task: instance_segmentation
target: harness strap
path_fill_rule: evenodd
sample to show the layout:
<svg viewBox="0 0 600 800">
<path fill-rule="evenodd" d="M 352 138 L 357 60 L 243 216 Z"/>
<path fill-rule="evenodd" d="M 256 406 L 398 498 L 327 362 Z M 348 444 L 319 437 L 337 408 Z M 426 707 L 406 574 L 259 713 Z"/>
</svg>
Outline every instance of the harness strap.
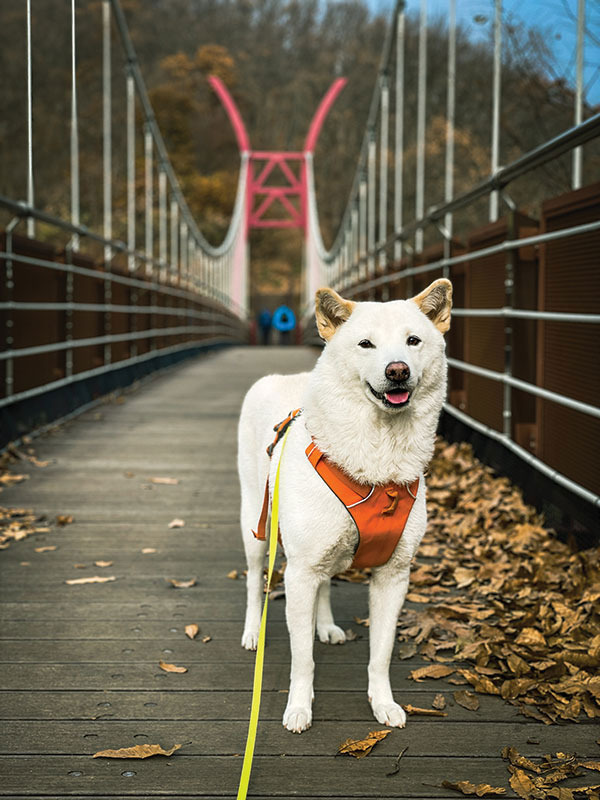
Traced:
<svg viewBox="0 0 600 800">
<path fill-rule="evenodd" d="M 374 485 L 362 484 L 355 481 L 334 464 L 328 460 L 313 442 L 305 449 L 308 459 L 325 483 L 343 504 L 355 523 L 359 538 L 351 567 L 358 568 L 381 566 L 389 560 L 402 536 L 407 521 L 416 498 L 419 485 L 418 477 L 411 485 L 396 484 Z"/>
<path fill-rule="evenodd" d="M 285 419 L 272 428 L 276 433 L 275 440 L 267 447 L 266 451 L 270 458 L 271 458 L 275 448 L 280 440 L 287 432 L 290 426 L 294 421 L 302 412 L 302 408 L 291 411 Z M 252 531 L 255 537 L 260 540 L 265 540 L 270 498 L 269 481 L 268 476 L 267 478 L 260 517 L 256 531 Z"/>
</svg>

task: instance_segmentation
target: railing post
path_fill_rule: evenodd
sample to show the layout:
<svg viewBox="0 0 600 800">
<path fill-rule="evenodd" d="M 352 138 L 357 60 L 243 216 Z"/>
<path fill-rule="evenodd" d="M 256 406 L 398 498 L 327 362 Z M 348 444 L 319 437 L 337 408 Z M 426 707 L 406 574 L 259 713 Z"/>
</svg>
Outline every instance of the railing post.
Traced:
<svg viewBox="0 0 600 800">
<path fill-rule="evenodd" d="M 403 196 L 404 126 L 404 69 L 405 47 L 405 13 L 403 9 L 397 15 L 396 46 L 395 106 L 395 131 L 394 154 L 394 233 L 397 237 L 402 232 L 403 218 Z M 402 259 L 402 239 L 397 239 L 394 243 L 394 261 L 396 265 Z"/>
<path fill-rule="evenodd" d="M 153 147 L 152 134 L 149 125 L 145 125 L 144 135 L 145 171 L 145 242 L 146 274 L 153 274 L 153 263 Z"/>
<path fill-rule="evenodd" d="M 178 253 L 179 235 L 178 206 L 176 199 L 172 198 L 170 206 L 171 210 L 170 216 L 171 230 L 171 274 L 175 273 L 175 283 L 180 284 L 179 259 Z"/>
<path fill-rule="evenodd" d="M 65 341 L 70 342 L 73 338 L 73 302 L 74 278 L 72 268 L 72 252 L 74 248 L 76 233 L 65 248 L 67 269 L 65 276 L 65 302 L 67 306 L 65 313 Z M 70 346 L 65 352 L 65 377 L 72 377 L 73 371 L 73 350 Z"/>
<path fill-rule="evenodd" d="M 495 0 L 494 41 L 493 91 L 492 96 L 493 105 L 492 114 L 491 172 L 495 176 L 499 166 L 500 126 L 501 86 L 501 64 L 502 22 L 502 0 Z M 498 190 L 493 190 L 490 195 L 490 207 L 489 216 L 490 222 L 495 222 L 498 218 L 499 197 Z"/>
<path fill-rule="evenodd" d="M 447 83 L 447 104 L 446 137 L 445 172 L 445 201 L 449 202 L 453 197 L 454 174 L 454 145 L 455 113 L 456 65 L 456 0 L 449 0 L 449 17 Z M 444 219 L 445 232 L 444 237 L 444 258 L 450 258 L 453 232 L 453 216 L 452 212 L 446 212 Z M 448 278 L 450 270 L 446 264 L 443 268 L 443 276 Z"/>
<path fill-rule="evenodd" d="M 103 109 L 103 235 L 106 240 L 112 239 L 112 113 L 111 90 L 111 75 L 110 0 L 103 0 L 102 9 L 103 45 L 102 52 L 103 56 L 102 65 Z M 104 245 L 104 264 L 110 264 L 112 254 L 110 245 Z"/>
<path fill-rule="evenodd" d="M 514 281 L 515 251 L 511 249 L 506 253 L 505 270 L 505 278 L 504 282 L 505 290 L 504 307 L 511 310 L 514 305 Z M 505 340 L 504 345 L 504 375 L 512 378 L 513 370 L 513 322 L 511 317 L 506 315 L 504 329 Z M 512 387 L 505 381 L 503 385 L 503 435 L 512 440 Z M 508 238 L 513 241 L 517 236 L 515 213 L 515 209 L 509 204 L 508 219 Z"/>
<path fill-rule="evenodd" d="M 13 239 L 13 231 L 21 221 L 21 217 L 14 217 L 9 223 L 6 228 L 6 255 L 4 261 L 4 276 L 6 296 L 6 300 L 9 305 L 6 311 L 5 320 L 4 340 L 7 353 L 12 351 L 14 343 L 13 329 L 14 325 L 12 310 L 12 306 L 14 290 Z M 10 397 L 14 392 L 14 361 L 12 357 L 5 359 L 5 396 Z"/>
<path fill-rule="evenodd" d="M 583 117 L 583 98 L 584 82 L 583 84 L 584 52 L 585 12 L 585 0 L 578 0 L 577 27 L 576 62 L 576 81 L 575 112 L 574 117 L 575 125 L 581 124 Z M 581 188 L 582 180 L 582 161 L 583 151 L 581 146 L 573 149 L 572 178 L 572 187 L 574 190 Z"/>
<path fill-rule="evenodd" d="M 359 281 L 365 277 L 366 269 L 367 233 L 367 184 L 364 173 L 361 176 L 359 187 L 359 260 L 358 264 L 359 268 L 358 273 Z"/>
<path fill-rule="evenodd" d="M 352 224 L 352 249 L 351 272 L 351 283 L 356 283 L 360 277 L 360 271 L 359 267 L 360 259 L 360 245 L 359 222 L 359 212 L 357 198 L 353 202 L 353 206 L 351 214 Z"/>
<path fill-rule="evenodd" d="M 31 0 L 27 0 L 26 16 L 27 20 L 26 25 L 27 76 L 27 189 L 27 205 L 32 209 L 34 205 L 34 188 L 33 165 L 33 122 L 32 99 L 32 54 L 31 31 Z M 35 220 L 30 216 L 27 220 L 27 236 L 32 239 L 35 235 Z"/>
<path fill-rule="evenodd" d="M 422 219 L 424 212 L 425 149 L 426 141 L 426 111 L 427 77 L 427 0 L 421 0 L 418 57 L 418 89 L 417 112 L 417 147 L 416 170 L 415 213 L 418 220 Z M 417 228 L 415 235 L 415 249 L 418 254 L 423 250 L 423 228 Z"/>
<path fill-rule="evenodd" d="M 126 78 L 126 94 L 127 102 L 126 115 L 127 141 L 126 148 L 127 170 L 127 236 L 128 258 L 128 271 L 133 272 L 136 268 L 136 259 L 134 253 L 136 246 L 136 219 L 135 196 L 135 91 L 134 78 L 130 66 Z"/>
<path fill-rule="evenodd" d="M 71 221 L 74 226 L 80 226 L 80 191 L 79 158 L 78 121 L 77 96 L 76 65 L 76 27 L 75 0 L 71 0 L 71 110 L 70 143 L 71 189 Z M 74 234 L 71 241 L 72 250 L 76 252 L 79 250 L 79 234 Z"/>
<path fill-rule="evenodd" d="M 385 73 L 381 79 L 381 110 L 380 133 L 380 170 L 379 193 L 379 228 L 378 235 L 380 248 L 384 245 L 387 235 L 388 167 L 389 112 L 389 91 L 388 78 Z M 386 249 L 379 250 L 378 266 L 381 271 L 385 269 L 387 258 Z"/>
<path fill-rule="evenodd" d="M 166 280 L 167 268 L 167 178 L 166 173 L 161 165 L 159 172 L 159 250 L 160 272 L 161 279 Z"/>
<path fill-rule="evenodd" d="M 375 243 L 376 221 L 376 141 L 374 128 L 369 132 L 368 155 L 368 187 L 367 191 L 368 207 L 367 240 L 367 273 L 370 278 L 374 275 L 376 261 L 374 253 Z"/>
</svg>

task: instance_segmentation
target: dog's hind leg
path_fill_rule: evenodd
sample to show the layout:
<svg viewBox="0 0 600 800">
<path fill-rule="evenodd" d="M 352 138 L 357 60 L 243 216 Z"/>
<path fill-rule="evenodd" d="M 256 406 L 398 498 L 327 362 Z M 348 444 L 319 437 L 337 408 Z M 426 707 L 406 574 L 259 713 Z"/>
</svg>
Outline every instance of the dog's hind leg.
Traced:
<svg viewBox="0 0 600 800">
<path fill-rule="evenodd" d="M 331 608 L 330 595 L 330 579 L 326 579 L 319 587 L 317 599 L 316 624 L 317 635 L 320 641 L 324 643 L 339 644 L 344 644 L 346 640 L 345 632 L 335 624 Z"/>
<path fill-rule="evenodd" d="M 375 717 L 379 723 L 394 727 L 405 727 L 406 715 L 402 707 L 394 702 L 389 677 L 389 668 L 396 632 L 397 620 L 405 598 L 409 582 L 409 568 L 397 573 L 393 567 L 386 565 L 373 571 L 369 589 L 370 621 L 370 658 L 368 670 L 368 697 Z"/>
<path fill-rule="evenodd" d="M 286 615 L 290 639 L 292 661 L 288 702 L 283 718 L 283 726 L 293 732 L 300 733 L 309 728 L 312 722 L 312 711 L 314 668 L 313 648 L 317 595 L 319 584 L 319 577 L 311 569 L 299 568 L 288 562 L 285 575 L 286 595 Z"/>
</svg>

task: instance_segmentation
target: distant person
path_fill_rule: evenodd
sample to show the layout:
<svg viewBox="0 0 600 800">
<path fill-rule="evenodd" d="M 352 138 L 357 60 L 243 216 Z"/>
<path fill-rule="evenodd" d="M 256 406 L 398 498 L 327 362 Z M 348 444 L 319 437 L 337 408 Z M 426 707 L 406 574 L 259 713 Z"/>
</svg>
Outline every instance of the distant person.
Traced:
<svg viewBox="0 0 600 800">
<path fill-rule="evenodd" d="M 296 322 L 294 312 L 287 305 L 283 304 L 276 309 L 273 315 L 272 322 L 273 327 L 279 332 L 279 344 L 288 346 L 291 342 L 291 331 L 295 328 Z"/>
<path fill-rule="evenodd" d="M 260 331 L 260 345 L 269 345 L 270 333 L 272 325 L 272 317 L 271 313 L 267 308 L 263 308 L 258 317 L 258 324 Z"/>
</svg>

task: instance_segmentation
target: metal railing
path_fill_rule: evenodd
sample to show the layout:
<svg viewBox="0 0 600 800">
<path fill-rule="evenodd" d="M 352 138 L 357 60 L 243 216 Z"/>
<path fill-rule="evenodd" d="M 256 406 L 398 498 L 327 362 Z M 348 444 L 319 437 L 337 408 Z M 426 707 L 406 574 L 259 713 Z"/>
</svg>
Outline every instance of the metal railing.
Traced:
<svg viewBox="0 0 600 800">
<path fill-rule="evenodd" d="M 446 112 L 446 147 L 444 157 L 444 201 L 425 210 L 427 78 L 427 24 L 426 1 L 422 0 L 419 24 L 416 115 L 416 142 L 411 142 L 415 155 L 415 202 L 413 218 L 406 218 L 405 199 L 405 81 L 406 19 L 403 1 L 397 3 L 389 28 L 356 172 L 345 213 L 333 245 L 328 251 L 321 240 L 313 179 L 309 183 L 309 233 L 307 239 L 304 319 L 308 342 L 318 342 L 311 320 L 316 288 L 328 284 L 348 298 L 359 298 L 389 300 L 399 282 L 429 273 L 450 277 L 453 268 L 468 263 L 470 269 L 480 269 L 483 259 L 505 254 L 504 295 L 498 308 L 453 308 L 456 318 L 506 320 L 502 339 L 504 371 L 491 370 L 461 358 L 449 358 L 450 367 L 461 373 L 475 375 L 503 386 L 502 421 L 497 430 L 446 402 L 446 411 L 468 425 L 495 438 L 530 465 L 580 497 L 600 507 L 600 496 L 547 464 L 514 441 L 512 390 L 579 412 L 593 420 L 600 417 L 598 407 L 513 376 L 516 343 L 512 328 L 513 320 L 571 324 L 598 325 L 600 314 L 515 308 L 515 266 L 518 251 L 526 247 L 544 247 L 561 239 L 581 237 L 600 230 L 600 208 L 596 220 L 519 238 L 511 221 L 517 208 L 506 189 L 513 181 L 571 151 L 572 155 L 572 189 L 582 188 L 583 145 L 600 137 L 600 113 L 583 121 L 583 25 L 584 3 L 579 4 L 576 90 L 574 94 L 574 126 L 503 166 L 499 162 L 502 62 L 502 0 L 494 0 L 491 106 L 490 176 L 461 194 L 454 194 L 454 150 L 456 81 L 456 2 L 449 0 Z M 488 197 L 490 222 L 498 222 L 502 202 L 508 215 L 507 235 L 502 242 L 488 246 L 470 246 L 468 252 L 453 255 L 454 231 L 453 214 L 461 209 L 472 209 L 476 202 Z M 423 264 L 424 232 L 436 234 L 443 255 Z M 392 172 L 391 220 L 388 211 L 388 171 Z M 394 123 L 392 154 L 388 153 L 390 122 Z M 598 444 L 589 441 L 589 458 Z M 392 117 L 389 97 L 394 98 Z M 379 158 L 379 182 L 376 167 Z"/>
<path fill-rule="evenodd" d="M 32 2 L 24 3 L 24 36 L 27 83 L 27 151 L 24 200 L 0 195 L 0 207 L 13 215 L 6 227 L 0 260 L 5 275 L 0 290 L 4 351 L 0 355 L 0 365 L 4 366 L 2 407 L 88 377 L 202 345 L 244 340 L 246 334 L 248 258 L 245 225 L 247 158 L 242 158 L 232 219 L 222 244 L 212 247 L 201 232 L 183 194 L 155 117 L 119 0 L 103 0 L 100 7 L 102 95 L 102 134 L 101 231 L 81 223 L 89 214 L 82 206 L 78 94 L 81 90 L 77 69 L 76 3 L 72 0 L 63 20 L 54 17 L 53 25 L 70 25 L 71 59 L 69 160 L 70 166 L 70 217 L 63 218 L 35 206 L 34 97 L 32 38 Z M 21 359 L 64 352 L 63 376 L 20 391 L 14 385 Z M 115 237 L 113 134 L 116 124 L 124 125 L 124 191 L 127 209 L 120 223 L 127 234 L 125 242 Z M 52 315 L 63 330 L 63 339 L 22 347 L 15 332 L 26 313 L 35 329 Z M 60 272 L 62 299 L 49 302 L 30 301 L 19 282 L 35 268 L 50 282 Z M 121 53 L 126 105 L 123 119 L 113 116 L 113 62 Z M 74 367 L 73 352 L 79 348 L 103 347 L 103 364 Z M 81 335 L 73 319 L 97 316 L 101 330 L 94 336 Z M 143 138 L 144 187 L 136 186 L 136 139 L 141 131 Z M 53 254 L 40 256 L 35 241 L 37 225 L 43 226 L 45 238 L 56 244 Z M 78 282 L 91 278 L 95 286 L 96 302 L 78 296 Z M 113 332 L 112 321 L 126 319 L 130 330 Z M 127 343 L 127 350 L 114 359 L 114 345 Z M 143 227 L 136 219 L 136 207 L 143 206 Z M 16 236 L 23 221 L 28 239 Z"/>
</svg>

